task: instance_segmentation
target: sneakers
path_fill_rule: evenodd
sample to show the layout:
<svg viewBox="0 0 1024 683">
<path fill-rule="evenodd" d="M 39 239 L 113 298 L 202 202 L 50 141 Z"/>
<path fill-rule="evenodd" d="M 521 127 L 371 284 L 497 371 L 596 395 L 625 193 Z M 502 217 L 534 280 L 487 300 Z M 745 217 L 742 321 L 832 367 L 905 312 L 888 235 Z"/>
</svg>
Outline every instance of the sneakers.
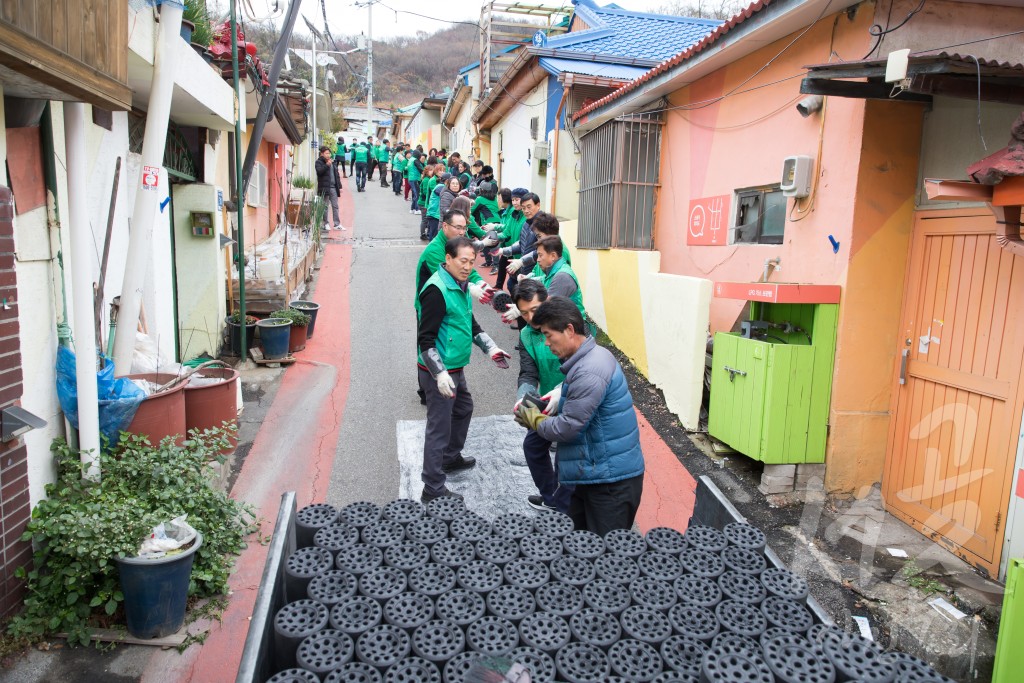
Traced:
<svg viewBox="0 0 1024 683">
<path fill-rule="evenodd" d="M 495 266 L 491 268 L 490 273 L 492 275 L 496 275 L 498 272 L 498 268 L 499 267 Z"/>
<path fill-rule="evenodd" d="M 446 488 L 444 488 L 440 494 L 432 495 L 424 491 L 421 496 L 421 502 L 428 503 L 438 498 L 446 497 L 450 497 L 462 500 L 463 496 Z"/>
<path fill-rule="evenodd" d="M 467 457 L 460 455 L 457 459 L 447 464 L 442 464 L 442 471 L 447 474 L 466 469 L 470 469 L 476 465 L 476 459 L 471 456 Z"/>
<path fill-rule="evenodd" d="M 542 511 L 558 511 L 555 507 L 546 503 L 541 495 L 529 495 L 527 501 L 532 508 Z"/>
</svg>

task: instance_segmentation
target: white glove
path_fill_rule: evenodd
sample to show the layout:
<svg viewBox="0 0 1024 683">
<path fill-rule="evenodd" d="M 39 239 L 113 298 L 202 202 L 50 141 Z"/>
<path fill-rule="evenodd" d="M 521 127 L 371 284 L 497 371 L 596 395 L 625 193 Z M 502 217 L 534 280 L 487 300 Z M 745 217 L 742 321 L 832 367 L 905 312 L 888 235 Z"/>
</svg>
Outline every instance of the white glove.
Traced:
<svg viewBox="0 0 1024 683">
<path fill-rule="evenodd" d="M 522 314 L 515 304 L 508 304 L 507 311 L 501 315 L 503 322 L 510 324 L 514 323 Z"/>
<path fill-rule="evenodd" d="M 493 298 L 496 291 L 484 282 L 477 282 L 468 284 L 468 290 L 473 298 L 483 304 L 488 304 Z"/>
<path fill-rule="evenodd" d="M 508 361 L 512 356 L 499 348 L 495 348 L 490 355 L 491 360 L 501 369 L 506 369 L 510 367 Z"/>
<path fill-rule="evenodd" d="M 523 259 L 519 258 L 511 260 L 506 269 L 509 274 L 514 274 L 522 268 L 523 264 Z"/>
<path fill-rule="evenodd" d="M 487 248 L 488 247 L 493 247 L 499 242 L 495 239 L 487 237 L 481 240 L 480 241 L 483 247 Z"/>
<path fill-rule="evenodd" d="M 546 415 L 552 416 L 557 414 L 559 410 L 559 405 L 562 392 L 562 385 L 561 383 L 541 398 L 548 401 L 547 406 L 542 412 Z"/>
<path fill-rule="evenodd" d="M 444 370 L 435 377 L 439 393 L 444 397 L 449 399 L 454 398 L 455 392 L 455 382 L 450 376 L 447 370 Z"/>
</svg>

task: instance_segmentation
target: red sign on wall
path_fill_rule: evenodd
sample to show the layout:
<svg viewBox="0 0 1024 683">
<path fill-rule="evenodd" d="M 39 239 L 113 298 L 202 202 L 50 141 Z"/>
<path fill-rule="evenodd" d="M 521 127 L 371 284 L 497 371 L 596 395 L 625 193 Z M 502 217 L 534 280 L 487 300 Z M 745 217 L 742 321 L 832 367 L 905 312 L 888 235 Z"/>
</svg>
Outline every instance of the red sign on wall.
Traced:
<svg viewBox="0 0 1024 683">
<path fill-rule="evenodd" d="M 687 230 L 687 245 L 724 246 L 728 244 L 727 234 L 730 206 L 730 194 L 690 200 Z"/>
</svg>

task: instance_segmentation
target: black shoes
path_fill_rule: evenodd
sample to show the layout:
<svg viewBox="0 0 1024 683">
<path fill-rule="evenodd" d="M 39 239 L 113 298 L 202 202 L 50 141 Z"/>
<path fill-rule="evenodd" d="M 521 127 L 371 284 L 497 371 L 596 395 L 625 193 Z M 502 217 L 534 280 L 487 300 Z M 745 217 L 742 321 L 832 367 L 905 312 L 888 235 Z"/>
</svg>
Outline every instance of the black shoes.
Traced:
<svg viewBox="0 0 1024 683">
<path fill-rule="evenodd" d="M 460 455 L 458 458 L 447 464 L 442 464 L 442 471 L 446 474 L 466 469 L 470 469 L 476 465 L 476 459 L 471 456 L 467 457 Z"/>
<path fill-rule="evenodd" d="M 529 495 L 527 501 L 532 508 L 543 511 L 558 511 L 555 507 L 545 503 L 543 497 L 539 495 Z"/>
<path fill-rule="evenodd" d="M 439 494 L 435 495 L 428 494 L 425 490 L 421 496 L 421 502 L 428 503 L 438 498 L 446 497 L 450 497 L 462 500 L 463 496 L 446 488 Z"/>
</svg>

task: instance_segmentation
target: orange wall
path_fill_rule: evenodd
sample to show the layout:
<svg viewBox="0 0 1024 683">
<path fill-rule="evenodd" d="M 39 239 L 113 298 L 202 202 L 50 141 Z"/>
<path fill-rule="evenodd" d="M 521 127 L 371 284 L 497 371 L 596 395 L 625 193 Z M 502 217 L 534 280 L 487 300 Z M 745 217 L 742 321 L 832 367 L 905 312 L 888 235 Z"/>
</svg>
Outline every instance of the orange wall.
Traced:
<svg viewBox="0 0 1024 683">
<path fill-rule="evenodd" d="M 282 187 L 286 181 L 285 172 L 288 155 L 286 146 L 280 146 L 277 159 L 274 158 L 275 144 L 264 141 L 260 146 L 256 157 L 256 161 L 267 167 L 268 201 L 266 207 L 257 207 L 245 206 L 245 219 L 246 245 L 256 245 L 266 240 L 278 225 L 278 217 L 283 211 Z"/>
<path fill-rule="evenodd" d="M 805 119 L 794 108 L 800 98 L 800 75 L 805 65 L 864 56 L 871 46 L 867 30 L 874 20 L 874 5 L 866 2 L 852 18 L 843 13 L 823 19 L 756 76 L 752 76 L 796 38 L 791 35 L 672 94 L 665 124 L 655 242 L 661 254 L 661 272 L 725 281 L 759 281 L 766 259 L 781 257 L 781 271 L 771 274 L 770 281 L 837 284 L 843 287 L 831 408 L 826 483 L 832 493 L 853 493 L 880 480 L 886 451 L 890 392 L 919 158 L 923 109 L 918 105 L 829 97 L 824 110 Z M 737 189 L 780 182 L 784 157 L 804 154 L 813 157 L 816 186 L 810 199 L 789 202 L 789 216 L 782 245 L 686 246 L 690 199 L 733 194 Z M 743 301 L 711 299 L 710 331 L 731 330 L 742 310 Z M 841 244 L 835 253 L 828 235 Z"/>
<path fill-rule="evenodd" d="M 771 277 L 772 281 L 841 283 L 848 258 L 864 101 L 832 97 L 828 102 L 820 156 L 823 165 L 818 165 L 820 114 L 803 119 L 796 110 L 803 65 L 826 62 L 832 50 L 846 57 L 868 51 L 867 30 L 873 20 L 870 3 L 849 20 L 845 13 L 825 18 L 758 75 L 750 77 L 796 37 L 788 36 L 672 94 L 663 132 L 661 183 L 656 219 L 656 247 L 662 254 L 662 272 L 700 277 L 720 281 L 756 281 L 763 275 L 765 259 L 782 257 L 782 270 Z M 780 182 L 784 157 L 805 154 L 815 159 L 814 173 L 821 173 L 812 209 L 799 222 L 787 222 L 783 245 L 686 246 L 689 200 L 718 195 L 732 195 L 736 189 Z M 732 329 L 743 304 L 737 301 L 713 298 L 710 319 L 712 332 Z M 834 255 L 827 235 L 831 234 L 844 246 Z M 780 83 L 715 100 L 734 91 L 743 91 L 787 78 Z"/>
</svg>

